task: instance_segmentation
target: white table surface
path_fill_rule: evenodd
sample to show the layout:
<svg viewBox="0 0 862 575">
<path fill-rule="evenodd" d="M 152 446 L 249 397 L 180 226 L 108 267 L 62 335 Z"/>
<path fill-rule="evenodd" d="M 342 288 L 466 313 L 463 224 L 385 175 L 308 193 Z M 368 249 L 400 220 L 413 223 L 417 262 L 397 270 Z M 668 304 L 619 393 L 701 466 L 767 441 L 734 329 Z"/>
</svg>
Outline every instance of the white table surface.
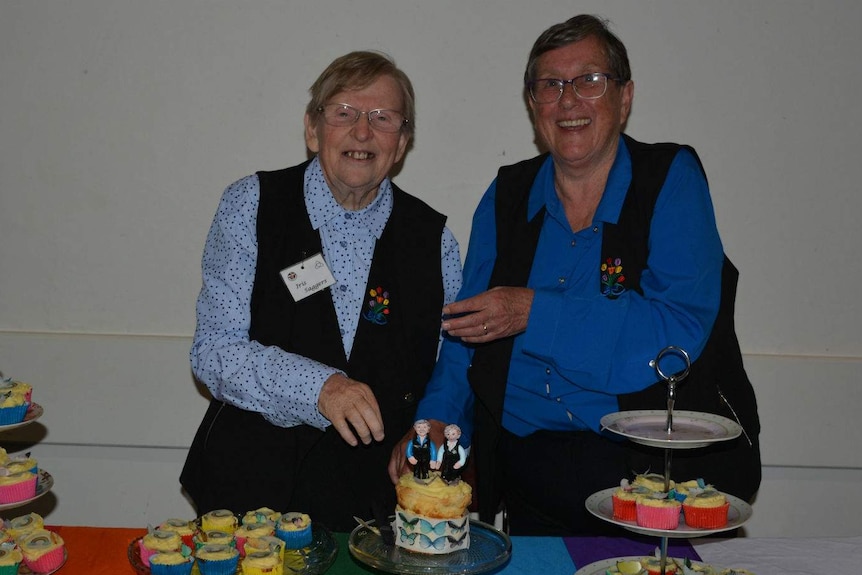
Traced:
<svg viewBox="0 0 862 575">
<path fill-rule="evenodd" d="M 806 538 L 740 538 L 720 540 L 716 539 L 695 539 L 691 541 L 693 546 L 704 562 L 721 567 L 745 568 L 757 575 L 810 575 L 848 573 L 862 573 L 862 536 L 850 537 Z"/>
</svg>

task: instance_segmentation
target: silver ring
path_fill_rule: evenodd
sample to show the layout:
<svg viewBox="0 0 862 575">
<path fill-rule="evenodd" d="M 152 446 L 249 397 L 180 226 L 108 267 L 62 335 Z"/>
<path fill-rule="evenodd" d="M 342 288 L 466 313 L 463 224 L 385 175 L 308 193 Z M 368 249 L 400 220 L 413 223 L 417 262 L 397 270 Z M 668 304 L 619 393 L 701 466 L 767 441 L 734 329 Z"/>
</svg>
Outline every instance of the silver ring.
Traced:
<svg viewBox="0 0 862 575">
<path fill-rule="evenodd" d="M 487 325 L 488 324 L 483 324 L 483 335 L 487 335 L 488 330 Z"/>
</svg>

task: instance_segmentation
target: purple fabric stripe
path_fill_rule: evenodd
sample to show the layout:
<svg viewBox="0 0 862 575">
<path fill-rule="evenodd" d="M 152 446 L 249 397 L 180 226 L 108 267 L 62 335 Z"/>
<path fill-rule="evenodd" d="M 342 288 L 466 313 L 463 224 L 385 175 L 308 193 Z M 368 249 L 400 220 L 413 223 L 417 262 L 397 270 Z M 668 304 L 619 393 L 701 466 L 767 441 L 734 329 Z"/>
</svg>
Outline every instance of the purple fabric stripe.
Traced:
<svg viewBox="0 0 862 575">
<path fill-rule="evenodd" d="M 562 538 L 577 570 L 594 562 L 617 557 L 636 556 L 654 556 L 656 548 L 660 548 L 661 542 L 659 537 L 646 537 L 640 538 L 618 537 L 568 537 Z M 668 542 L 668 556 L 676 558 L 687 558 L 697 561 L 702 560 L 687 539 L 670 538 Z"/>
</svg>

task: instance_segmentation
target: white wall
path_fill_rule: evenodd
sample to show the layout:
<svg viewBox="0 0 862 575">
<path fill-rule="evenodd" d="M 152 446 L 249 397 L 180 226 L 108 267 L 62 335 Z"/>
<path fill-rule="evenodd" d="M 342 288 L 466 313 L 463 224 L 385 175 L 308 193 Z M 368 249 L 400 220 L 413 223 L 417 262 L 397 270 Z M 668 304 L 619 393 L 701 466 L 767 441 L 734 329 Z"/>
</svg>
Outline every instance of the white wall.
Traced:
<svg viewBox="0 0 862 575">
<path fill-rule="evenodd" d="M 292 165 L 305 157 L 301 118 L 309 86 L 330 60 L 352 49 L 377 49 L 390 53 L 415 82 L 418 110 L 416 142 L 395 181 L 450 216 L 449 225 L 466 248 L 471 212 L 499 166 L 537 153 L 520 85 L 528 50 L 542 29 L 582 11 L 607 16 L 630 50 L 636 97 L 627 133 L 644 141 L 676 141 L 694 145 L 706 166 L 725 249 L 741 271 L 737 311 L 738 336 L 762 407 L 765 480 L 747 531 L 753 535 L 860 533 L 861 500 L 831 504 L 816 495 L 858 486 L 862 475 L 859 371 L 862 366 L 861 309 L 853 287 L 862 280 L 859 184 L 860 80 L 862 5 L 853 0 L 760 2 L 691 0 L 617 1 L 403 0 L 332 1 L 96 0 L 27 2 L 0 0 L 0 371 L 33 384 L 45 412 L 39 423 L 0 438 L 0 444 L 24 440 L 55 479 L 53 491 L 38 503 L 50 522 L 65 524 L 143 525 L 190 510 L 175 479 L 206 403 L 191 378 L 187 361 L 203 240 L 224 186 L 253 171 Z"/>
</svg>

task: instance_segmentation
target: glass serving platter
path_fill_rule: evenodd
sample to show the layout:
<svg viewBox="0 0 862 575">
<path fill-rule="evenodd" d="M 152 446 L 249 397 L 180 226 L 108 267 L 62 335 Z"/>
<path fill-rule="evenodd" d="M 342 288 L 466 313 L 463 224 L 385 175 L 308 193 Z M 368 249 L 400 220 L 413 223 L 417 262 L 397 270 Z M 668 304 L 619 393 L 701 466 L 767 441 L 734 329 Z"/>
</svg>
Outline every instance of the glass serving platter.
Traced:
<svg viewBox="0 0 862 575">
<path fill-rule="evenodd" d="M 296 550 L 285 550 L 284 575 L 321 575 L 329 569 L 334 561 L 338 550 L 337 543 L 330 531 L 322 525 L 312 522 L 312 543 L 307 547 Z M 127 551 L 129 562 L 139 575 L 150 575 L 150 568 L 142 562 L 139 543 L 143 537 L 137 537 L 130 543 Z M 192 570 L 192 575 L 201 575 L 196 563 Z M 236 575 L 242 575 L 241 561 L 237 568 Z"/>
<path fill-rule="evenodd" d="M 371 567 L 390 573 L 409 575 L 438 575 L 459 574 L 468 575 L 484 573 L 502 565 L 509 559 L 511 552 L 511 539 L 505 534 L 483 522 L 470 519 L 470 548 L 440 555 L 432 555 L 409 551 L 403 548 L 386 544 L 383 539 L 373 527 L 374 521 L 369 521 L 355 528 L 349 536 L 348 545 L 351 554 L 359 561 Z"/>
</svg>

